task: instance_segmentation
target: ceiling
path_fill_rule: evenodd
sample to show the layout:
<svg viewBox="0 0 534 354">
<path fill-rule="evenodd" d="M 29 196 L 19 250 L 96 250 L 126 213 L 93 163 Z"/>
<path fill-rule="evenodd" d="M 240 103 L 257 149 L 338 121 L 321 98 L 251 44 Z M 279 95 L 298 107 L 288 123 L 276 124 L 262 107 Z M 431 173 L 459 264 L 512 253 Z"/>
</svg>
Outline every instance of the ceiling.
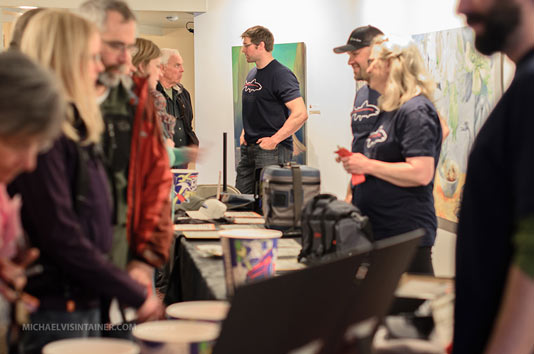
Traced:
<svg viewBox="0 0 534 354">
<path fill-rule="evenodd" d="M 186 22 L 194 22 L 194 15 L 190 13 L 184 12 L 175 12 L 153 11 L 134 11 L 137 18 L 139 24 L 145 26 L 150 26 L 163 28 L 167 29 L 176 28 L 185 28 Z M 166 18 L 170 16 L 178 16 L 178 19 L 175 21 L 170 21 Z M 192 27 L 192 24 L 189 24 L 188 27 Z"/>
<path fill-rule="evenodd" d="M 181 28 L 185 28 L 187 23 L 195 21 L 193 13 L 174 11 L 146 11 L 140 10 L 134 12 L 137 18 L 139 26 L 142 28 L 154 31 L 160 30 L 168 30 Z M 22 10 L 17 7 L 4 6 L 0 8 L 2 17 L 6 20 L 14 19 L 16 15 L 24 12 L 26 10 Z M 179 18 L 174 21 L 170 21 L 166 18 L 176 16 Z M 188 23 L 187 28 L 194 28 L 193 23 Z"/>
</svg>

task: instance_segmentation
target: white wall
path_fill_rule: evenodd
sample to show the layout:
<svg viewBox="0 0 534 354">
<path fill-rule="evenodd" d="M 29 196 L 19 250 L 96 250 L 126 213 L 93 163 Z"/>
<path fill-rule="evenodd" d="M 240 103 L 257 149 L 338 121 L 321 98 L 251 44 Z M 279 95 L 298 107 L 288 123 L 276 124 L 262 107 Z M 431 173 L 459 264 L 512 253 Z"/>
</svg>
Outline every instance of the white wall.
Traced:
<svg viewBox="0 0 534 354">
<path fill-rule="evenodd" d="M 272 0 L 268 2 L 257 0 L 208 0 L 208 12 L 195 17 L 195 51 L 196 129 L 204 151 L 203 159 L 198 165 L 200 183 L 217 183 L 218 171 L 222 169 L 222 132 L 227 131 L 232 136 L 233 122 L 231 47 L 241 44 L 240 34 L 248 27 L 259 24 L 266 26 L 274 33 L 276 43 L 305 42 L 307 53 L 307 106 L 316 105 L 322 114 L 309 116 L 307 134 L 308 164 L 321 170 L 322 178 L 322 190 L 342 197 L 345 193 L 348 177 L 340 166 L 335 162 L 333 153 L 337 145 L 350 147 L 351 137 L 349 116 L 354 95 L 354 82 L 351 69 L 347 64 L 347 54 L 337 55 L 332 52 L 333 47 L 344 44 L 353 28 L 371 23 L 386 32 L 401 34 L 421 33 L 463 26 L 461 19 L 453 13 L 457 0 L 290 0 Z M 232 151 L 229 155 L 229 184 L 235 181 L 234 157 Z"/>
<path fill-rule="evenodd" d="M 170 48 L 177 49 L 180 53 L 184 62 L 184 71 L 181 83 L 183 84 L 185 88 L 189 91 L 192 97 L 192 103 L 195 99 L 195 81 L 194 58 L 194 36 L 184 28 L 180 28 L 169 31 L 164 35 L 151 35 L 140 33 L 140 37 L 141 37 L 151 40 L 161 48 Z"/>
<path fill-rule="evenodd" d="M 406 35 L 436 31 L 464 26 L 463 21 L 455 13 L 456 0 L 270 0 L 208 0 L 208 12 L 195 17 L 195 50 L 196 130 L 204 150 L 203 159 L 197 165 L 200 183 L 217 183 L 218 170 L 222 170 L 222 132 L 227 131 L 233 138 L 233 116 L 231 47 L 241 44 L 240 34 L 248 27 L 259 24 L 266 26 L 274 33 L 276 43 L 305 42 L 307 53 L 307 106 L 315 105 L 322 113 L 309 115 L 307 136 L 308 164 L 321 170 L 322 180 L 322 191 L 344 197 L 348 180 L 347 175 L 335 161 L 333 152 L 337 145 L 350 147 L 351 138 L 349 114 L 351 110 L 355 87 L 352 70 L 347 64 L 348 55 L 334 55 L 332 48 L 345 43 L 352 29 L 362 25 L 372 24 L 385 32 Z M 433 253 L 434 265 L 437 276 L 452 276 L 454 272 L 455 235 L 439 229 Z M 234 156 L 233 151 L 228 154 L 228 183 L 235 184 Z"/>
</svg>

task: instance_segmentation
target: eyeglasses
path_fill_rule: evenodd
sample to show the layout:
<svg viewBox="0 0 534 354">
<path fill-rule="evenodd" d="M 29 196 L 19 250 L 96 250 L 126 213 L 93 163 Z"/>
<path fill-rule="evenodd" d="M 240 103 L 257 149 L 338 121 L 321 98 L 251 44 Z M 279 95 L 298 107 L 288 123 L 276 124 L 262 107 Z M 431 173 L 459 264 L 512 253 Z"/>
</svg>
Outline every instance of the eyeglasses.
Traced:
<svg viewBox="0 0 534 354">
<path fill-rule="evenodd" d="M 125 43 L 118 41 L 101 41 L 105 44 L 112 49 L 117 52 L 122 52 L 126 51 L 130 53 L 131 56 L 135 56 L 138 52 L 138 47 L 134 44 L 126 45 Z"/>
<path fill-rule="evenodd" d="M 243 47 L 247 48 L 255 43 L 249 43 L 245 44 L 244 42 Z"/>
</svg>

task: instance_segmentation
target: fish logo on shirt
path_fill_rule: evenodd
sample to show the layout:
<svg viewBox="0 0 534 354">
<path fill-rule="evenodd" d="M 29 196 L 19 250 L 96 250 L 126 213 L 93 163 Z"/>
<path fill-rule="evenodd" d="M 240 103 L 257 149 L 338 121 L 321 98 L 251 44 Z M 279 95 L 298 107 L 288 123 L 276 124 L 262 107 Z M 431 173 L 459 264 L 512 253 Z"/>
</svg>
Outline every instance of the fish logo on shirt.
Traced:
<svg viewBox="0 0 534 354">
<path fill-rule="evenodd" d="M 367 148 L 371 148 L 373 145 L 386 141 L 388 136 L 387 135 L 386 131 L 383 129 L 383 125 L 379 125 L 381 126 L 375 131 L 370 133 L 368 139 L 367 137 L 366 142 Z"/>
<path fill-rule="evenodd" d="M 250 93 L 257 91 L 259 91 L 262 89 L 262 85 L 255 80 L 257 79 L 253 79 L 253 80 L 249 82 L 245 80 L 244 91 Z"/>
<path fill-rule="evenodd" d="M 351 112 L 351 116 L 354 122 L 355 121 L 362 121 L 365 119 L 371 118 L 379 115 L 380 111 L 380 110 L 376 105 L 370 104 L 369 104 L 368 100 L 366 100 L 358 107 L 354 107 L 353 111 Z"/>
</svg>

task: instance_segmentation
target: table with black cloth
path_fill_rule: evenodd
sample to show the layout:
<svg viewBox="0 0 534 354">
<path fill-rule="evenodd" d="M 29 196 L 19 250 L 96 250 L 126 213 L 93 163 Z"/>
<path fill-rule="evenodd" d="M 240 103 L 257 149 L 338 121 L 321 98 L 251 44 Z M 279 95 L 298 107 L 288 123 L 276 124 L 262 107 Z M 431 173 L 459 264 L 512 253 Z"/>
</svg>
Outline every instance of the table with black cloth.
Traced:
<svg viewBox="0 0 534 354">
<path fill-rule="evenodd" d="M 220 240 L 205 240 L 187 239 L 182 232 L 176 231 L 169 271 L 169 275 L 164 301 L 167 305 L 182 301 L 205 300 L 226 300 L 226 290 L 223 261 L 222 257 L 210 256 L 198 249 L 197 246 L 208 245 L 220 245 Z M 305 267 L 297 262 L 296 257 L 300 249 L 299 243 L 293 239 L 280 239 L 278 249 L 277 274 Z"/>
<path fill-rule="evenodd" d="M 212 246 L 221 244 L 219 240 L 205 240 L 187 239 L 182 233 L 177 231 L 175 235 L 174 250 L 172 258 L 169 281 L 164 301 L 166 305 L 183 301 L 206 300 L 227 300 L 223 261 L 222 257 L 209 256 L 197 246 L 208 245 Z M 398 297 L 393 301 L 385 327 L 390 335 L 396 333 L 398 339 L 419 339 L 427 342 L 434 324 L 431 317 L 423 317 L 411 322 L 419 305 L 424 301 L 425 296 L 421 297 L 417 293 L 428 294 L 434 292 L 433 296 L 444 293 L 444 289 L 450 288 L 451 279 L 424 277 L 413 275 L 404 275 L 400 283 L 397 292 Z M 282 255 L 277 261 L 277 266 L 290 258 L 295 258 L 293 249 L 290 257 L 284 254 L 284 246 L 280 247 L 280 243 L 294 241 L 290 239 L 280 239 L 278 248 Z M 395 330 L 395 325 L 403 316 L 408 319 L 403 319 L 403 332 L 390 332 Z M 450 323 L 442 323 L 442 327 L 448 328 Z"/>
<path fill-rule="evenodd" d="M 194 247 L 199 244 L 216 244 L 220 241 L 188 241 L 180 232 L 175 239 L 174 246 L 174 260 L 170 272 L 169 282 L 165 296 L 165 303 L 168 304 L 181 301 L 202 300 L 222 300 L 226 298 L 226 290 L 224 282 L 224 271 L 222 257 L 207 257 Z"/>
</svg>

